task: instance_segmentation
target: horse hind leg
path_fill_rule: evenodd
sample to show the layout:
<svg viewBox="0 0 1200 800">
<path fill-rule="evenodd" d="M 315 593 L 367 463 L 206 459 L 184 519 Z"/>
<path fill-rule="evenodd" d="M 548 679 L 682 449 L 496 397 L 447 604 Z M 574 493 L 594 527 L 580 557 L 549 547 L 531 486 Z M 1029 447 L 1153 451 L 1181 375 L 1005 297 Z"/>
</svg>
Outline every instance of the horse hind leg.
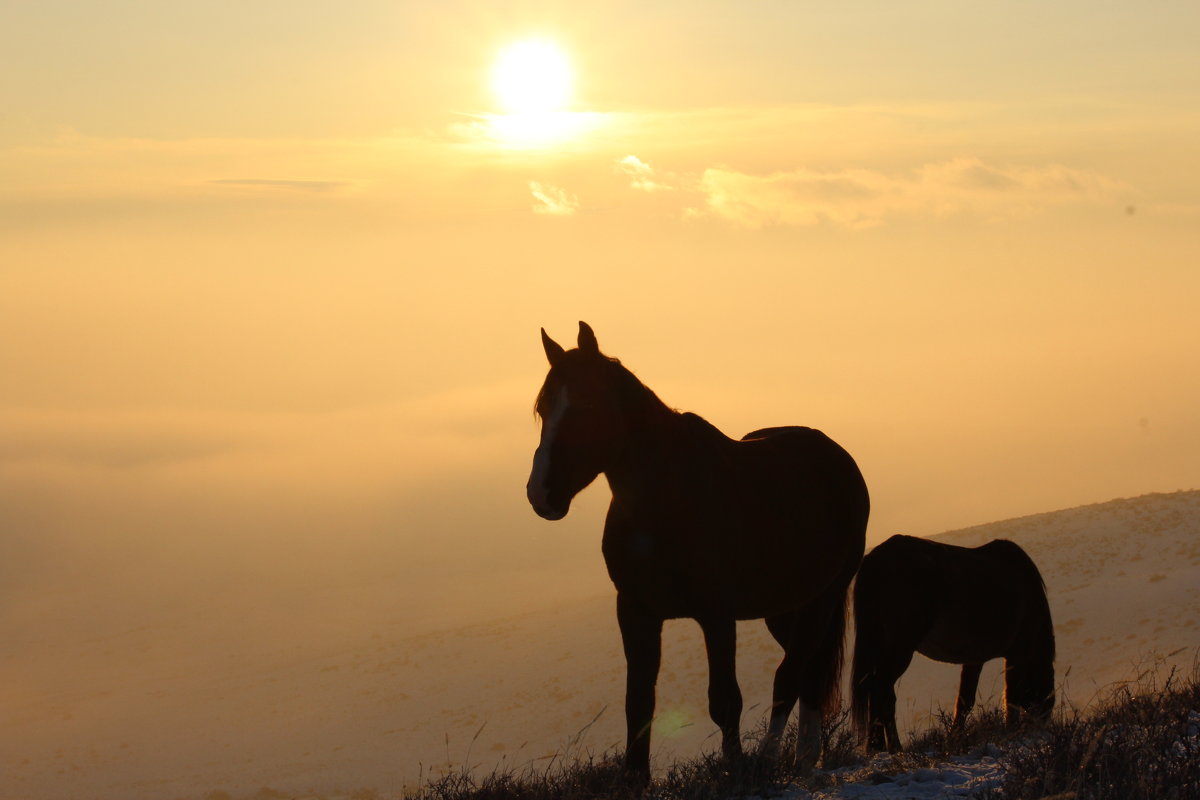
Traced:
<svg viewBox="0 0 1200 800">
<path fill-rule="evenodd" d="M 766 737 L 763 743 L 764 752 L 769 756 L 776 756 L 789 717 L 799 698 L 800 674 L 800 657 L 799 649 L 793 645 L 794 631 L 797 626 L 797 616 L 790 614 L 766 618 L 765 622 L 771 634 L 784 649 L 784 656 L 774 675 L 772 707 Z"/>
<path fill-rule="evenodd" d="M 799 679 L 797 734 L 797 743 L 795 761 L 797 769 L 802 773 L 806 773 L 815 767 L 821 753 L 824 698 L 821 686 L 821 664 L 810 654 L 801 667 Z"/>
<path fill-rule="evenodd" d="M 964 727 L 966 720 L 972 709 L 977 695 L 977 689 L 983 663 L 976 664 L 964 664 L 962 667 L 959 687 L 952 726 L 952 731 L 959 731 Z"/>
<path fill-rule="evenodd" d="M 805 612 L 767 619 L 767 624 L 773 635 L 785 648 L 785 656 L 775 674 L 774 698 L 766 745 L 776 750 L 793 707 L 799 705 L 795 765 L 800 772 L 807 772 L 815 766 L 821 751 L 822 711 L 836 697 L 840 675 L 845 617 L 845 586 L 830 590 Z"/>
<path fill-rule="evenodd" d="M 706 619 L 700 621 L 706 644 L 709 672 L 709 684 L 708 695 L 710 716 L 722 731 L 722 752 L 725 758 L 732 759 L 741 755 L 740 720 L 743 707 L 743 701 L 736 675 L 736 623 L 733 619 L 713 620 Z"/>
</svg>

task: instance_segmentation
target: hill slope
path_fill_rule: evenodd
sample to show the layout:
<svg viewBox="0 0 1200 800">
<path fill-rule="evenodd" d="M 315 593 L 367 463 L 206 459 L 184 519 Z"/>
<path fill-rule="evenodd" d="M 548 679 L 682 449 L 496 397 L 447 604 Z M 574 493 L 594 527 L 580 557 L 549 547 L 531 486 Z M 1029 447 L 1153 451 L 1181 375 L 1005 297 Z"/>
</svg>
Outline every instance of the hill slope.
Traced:
<svg viewBox="0 0 1200 800">
<path fill-rule="evenodd" d="M 290 647 L 229 646 L 212 618 L 196 616 L 127 631 L 118 637 L 90 638 L 67 621 L 16 641 L 0 663 L 0 765 L 6 798 L 191 798 L 217 790 L 248 796 L 265 787 L 288 794 L 346 794 L 365 786 L 387 795 L 452 765 L 522 764 L 557 753 L 580 733 L 577 745 L 599 750 L 621 743 L 624 671 L 611 594 L 540 612 L 417 636 L 384 627 L 372 634 L 298 642 Z M 1082 706 L 1109 683 L 1131 677 L 1152 653 L 1190 668 L 1200 633 L 1200 491 L 1142 496 L 943 533 L 939 539 L 969 546 L 1000 536 L 1019 542 L 1036 559 L 1047 582 L 1058 632 L 1060 695 Z M 705 709 L 706 663 L 698 628 L 687 620 L 667 624 L 655 735 L 657 763 L 717 745 Z M 901 733 L 953 702 L 958 668 L 917 657 L 898 688 Z M 746 700 L 745 729 L 763 721 L 779 651 L 759 622 L 739 626 L 739 671 Z M 1002 693 L 996 662 L 984 671 L 979 700 L 996 702 Z M 159 656 L 167 639 L 181 644 Z"/>
</svg>

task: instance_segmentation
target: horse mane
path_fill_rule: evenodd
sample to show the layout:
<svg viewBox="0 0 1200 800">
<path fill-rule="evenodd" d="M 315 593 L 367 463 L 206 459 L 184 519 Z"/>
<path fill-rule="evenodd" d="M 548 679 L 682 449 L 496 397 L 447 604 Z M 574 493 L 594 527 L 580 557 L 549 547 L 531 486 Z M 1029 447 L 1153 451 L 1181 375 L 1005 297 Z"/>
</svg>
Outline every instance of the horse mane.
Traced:
<svg viewBox="0 0 1200 800">
<path fill-rule="evenodd" d="M 1045 588 L 1045 582 L 1036 564 L 1024 549 L 1014 542 L 1007 539 L 994 539 L 980 546 L 979 550 L 985 548 L 995 551 L 998 554 L 1002 553 L 1015 564 L 1019 563 L 1027 569 L 1031 575 L 1035 577 L 1044 592 Z"/>
<path fill-rule="evenodd" d="M 634 373 L 622 365 L 618 359 L 605 357 L 608 364 L 608 368 L 616 377 L 617 396 L 622 406 L 627 409 L 640 408 L 656 415 L 674 415 L 678 413 L 659 398 L 655 392 L 638 379 Z"/>
<path fill-rule="evenodd" d="M 611 380 L 621 409 L 634 412 L 639 419 L 647 421 L 668 416 L 675 416 L 680 413 L 665 403 L 617 358 L 601 355 L 598 362 L 592 357 L 589 362 L 599 363 Z M 562 383 L 568 371 L 581 368 L 582 358 L 589 358 L 576 349 L 565 353 L 564 361 L 551 368 L 535 399 L 534 412 L 545 418 L 548 400 Z"/>
<path fill-rule="evenodd" d="M 1055 644 L 1045 581 L 1036 564 L 1024 549 L 1014 542 L 1006 539 L 996 539 L 981 546 L 994 550 L 997 554 L 1001 553 L 1015 565 L 1020 565 L 1026 572 L 1026 577 L 1036 584 L 1039 590 L 1037 594 L 1033 611 L 1036 624 L 1042 629 L 1041 634 L 1048 638 L 1047 655 L 1051 661 L 1055 658 Z"/>
<path fill-rule="evenodd" d="M 540 416 L 544 418 L 546 410 L 545 405 L 547 396 L 551 382 L 551 375 L 548 374 L 540 389 L 535 399 L 533 410 L 535 415 Z"/>
</svg>

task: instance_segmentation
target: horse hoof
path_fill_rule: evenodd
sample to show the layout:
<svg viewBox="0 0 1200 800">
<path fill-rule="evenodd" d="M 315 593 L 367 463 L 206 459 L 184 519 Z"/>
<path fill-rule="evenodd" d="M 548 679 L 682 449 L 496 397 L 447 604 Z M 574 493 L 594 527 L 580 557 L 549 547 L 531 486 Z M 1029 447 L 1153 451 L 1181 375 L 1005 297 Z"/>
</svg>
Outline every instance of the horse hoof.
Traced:
<svg viewBox="0 0 1200 800">
<path fill-rule="evenodd" d="M 625 765 L 622 770 L 621 775 L 622 783 L 626 786 L 640 791 L 646 789 L 650 784 L 650 772 L 648 767 L 633 766 Z"/>
<path fill-rule="evenodd" d="M 761 744 L 755 754 L 758 759 L 766 763 L 773 765 L 778 762 L 780 753 L 780 747 L 778 742 L 766 741 Z"/>
<path fill-rule="evenodd" d="M 815 768 L 818 758 L 816 754 L 807 753 L 803 754 L 798 753 L 795 762 L 795 768 L 798 773 L 803 776 L 810 775 Z"/>
</svg>

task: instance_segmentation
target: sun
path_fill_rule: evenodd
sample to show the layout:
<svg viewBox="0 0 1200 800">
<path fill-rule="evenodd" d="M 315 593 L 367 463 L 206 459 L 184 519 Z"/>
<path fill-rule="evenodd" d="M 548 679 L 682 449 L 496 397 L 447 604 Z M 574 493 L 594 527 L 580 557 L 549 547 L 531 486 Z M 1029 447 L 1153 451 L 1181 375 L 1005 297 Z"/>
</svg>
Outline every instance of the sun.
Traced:
<svg viewBox="0 0 1200 800">
<path fill-rule="evenodd" d="M 569 104 L 572 85 L 572 71 L 566 54 L 553 42 L 545 39 L 529 39 L 509 45 L 501 52 L 492 69 L 491 86 L 503 110 L 510 114 L 534 114 L 561 111 Z"/>
</svg>

